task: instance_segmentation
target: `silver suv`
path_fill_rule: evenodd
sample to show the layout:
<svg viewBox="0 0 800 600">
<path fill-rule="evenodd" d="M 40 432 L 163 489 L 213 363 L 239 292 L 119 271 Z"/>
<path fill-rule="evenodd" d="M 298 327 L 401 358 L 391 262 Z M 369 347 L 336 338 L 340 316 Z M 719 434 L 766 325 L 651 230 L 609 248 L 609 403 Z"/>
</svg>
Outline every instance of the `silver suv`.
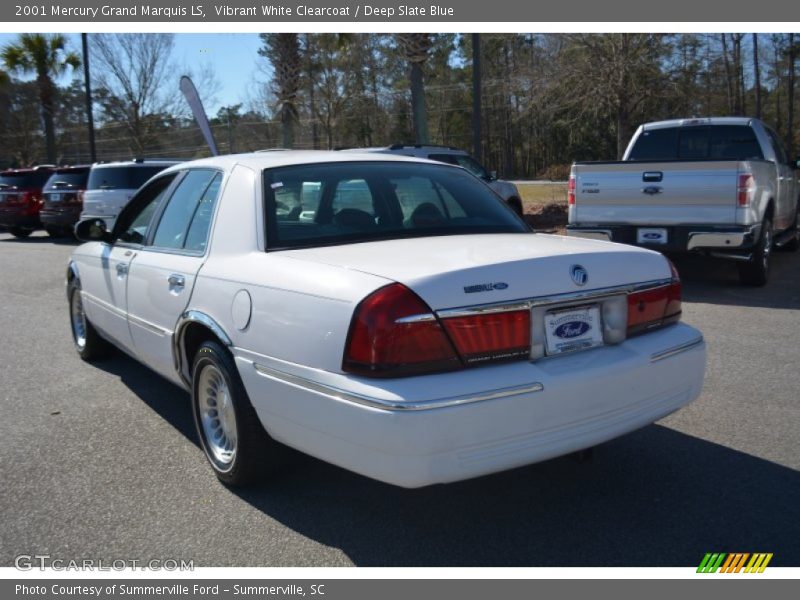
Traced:
<svg viewBox="0 0 800 600">
<path fill-rule="evenodd" d="M 105 221 L 108 231 L 112 229 L 118 215 L 134 194 L 146 181 L 164 169 L 182 161 L 162 159 L 134 159 L 127 161 L 120 161 L 94 164 L 91 169 L 83 202 L 83 209 L 79 220 L 98 219 Z"/>
<path fill-rule="evenodd" d="M 464 168 L 482 180 L 512 208 L 518 215 L 522 216 L 523 210 L 520 194 L 515 184 L 509 181 L 497 179 L 496 172 L 490 172 L 467 152 L 455 147 L 428 144 L 424 145 L 413 145 L 395 144 L 388 147 L 348 149 L 354 151 L 363 151 L 402 155 L 428 159 L 460 166 Z"/>
</svg>

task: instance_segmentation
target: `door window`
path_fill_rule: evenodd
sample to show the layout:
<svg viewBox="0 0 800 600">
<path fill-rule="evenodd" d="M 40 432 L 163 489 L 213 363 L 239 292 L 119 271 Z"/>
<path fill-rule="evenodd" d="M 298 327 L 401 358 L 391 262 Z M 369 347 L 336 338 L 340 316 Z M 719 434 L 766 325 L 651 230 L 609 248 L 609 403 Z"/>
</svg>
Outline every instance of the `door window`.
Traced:
<svg viewBox="0 0 800 600">
<path fill-rule="evenodd" d="M 119 232 L 116 237 L 118 241 L 131 244 L 143 244 L 147 238 L 150 224 L 160 202 L 165 195 L 176 175 L 172 174 L 156 180 L 136 194 L 129 204 L 123 210 L 118 219 L 115 230 Z"/>
<path fill-rule="evenodd" d="M 196 169 L 189 171 L 176 187 L 163 212 L 155 232 L 152 245 L 159 248 L 182 250 L 204 251 L 214 205 L 218 194 L 222 177 L 216 170 Z"/>
</svg>

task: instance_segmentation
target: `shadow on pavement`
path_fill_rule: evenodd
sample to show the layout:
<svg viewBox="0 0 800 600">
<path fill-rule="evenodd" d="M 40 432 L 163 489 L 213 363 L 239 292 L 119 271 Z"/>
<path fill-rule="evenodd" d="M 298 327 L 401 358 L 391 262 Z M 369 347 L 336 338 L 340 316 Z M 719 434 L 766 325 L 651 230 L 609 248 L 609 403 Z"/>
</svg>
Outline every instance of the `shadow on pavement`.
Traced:
<svg viewBox="0 0 800 600">
<path fill-rule="evenodd" d="M 470 481 L 409 491 L 373 481 L 296 452 L 285 472 L 260 487 L 230 491 L 272 519 L 321 544 L 341 549 L 357 566 L 696 566 L 706 552 L 774 552 L 773 566 L 800 566 L 800 472 L 657 424 L 599 447 L 593 461 L 582 464 L 568 457 Z M 150 407 L 188 439 L 197 445 L 187 394 L 127 357 L 118 356 L 97 365 L 116 375 Z"/>
</svg>

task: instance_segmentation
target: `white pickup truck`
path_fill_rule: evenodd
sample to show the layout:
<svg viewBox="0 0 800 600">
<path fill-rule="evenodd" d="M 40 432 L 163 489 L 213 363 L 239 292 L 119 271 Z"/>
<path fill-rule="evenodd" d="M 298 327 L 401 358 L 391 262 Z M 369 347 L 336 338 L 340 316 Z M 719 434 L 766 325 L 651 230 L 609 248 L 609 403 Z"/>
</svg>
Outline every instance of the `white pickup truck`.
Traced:
<svg viewBox="0 0 800 600">
<path fill-rule="evenodd" d="M 697 252 L 738 261 L 740 280 L 748 285 L 764 285 L 768 279 L 771 250 L 775 247 L 798 250 L 798 208 L 800 192 L 796 171 L 800 166 L 800 159 L 789 160 L 777 134 L 760 120 L 742 117 L 714 118 L 673 120 L 640 125 L 620 162 L 575 162 L 570 173 L 568 235 L 600 239 L 642 246 L 666 252 Z"/>
</svg>

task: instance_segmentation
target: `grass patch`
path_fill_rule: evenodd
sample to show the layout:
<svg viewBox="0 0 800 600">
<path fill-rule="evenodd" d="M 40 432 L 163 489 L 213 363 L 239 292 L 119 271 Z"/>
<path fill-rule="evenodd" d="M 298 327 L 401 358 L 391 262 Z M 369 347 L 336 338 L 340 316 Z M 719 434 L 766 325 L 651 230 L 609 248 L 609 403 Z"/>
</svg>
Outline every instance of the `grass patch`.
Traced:
<svg viewBox="0 0 800 600">
<path fill-rule="evenodd" d="M 535 212 L 535 209 L 547 204 L 566 204 L 567 186 L 564 184 L 517 184 L 519 189 L 525 212 Z"/>
</svg>

